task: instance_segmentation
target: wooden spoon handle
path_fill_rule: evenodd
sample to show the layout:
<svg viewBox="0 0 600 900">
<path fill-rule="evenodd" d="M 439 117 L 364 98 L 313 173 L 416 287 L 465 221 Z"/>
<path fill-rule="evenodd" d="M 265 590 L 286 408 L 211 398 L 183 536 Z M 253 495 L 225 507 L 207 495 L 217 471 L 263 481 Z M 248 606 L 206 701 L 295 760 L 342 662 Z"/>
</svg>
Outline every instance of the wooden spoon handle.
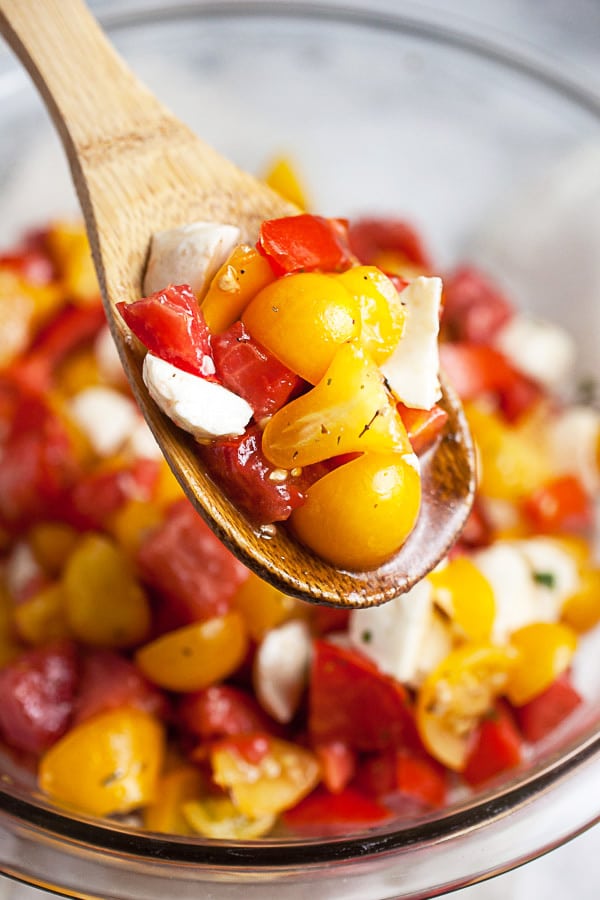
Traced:
<svg viewBox="0 0 600 900">
<path fill-rule="evenodd" d="M 102 31 L 82 0 L 0 0 L 0 30 L 35 82 L 50 110 L 73 163 L 72 142 L 76 152 L 83 160 L 98 149 L 102 152 L 122 150 L 123 146 L 143 140 L 145 135 L 159 127 L 160 120 L 170 116 L 155 98 L 135 77 L 106 40 Z"/>
</svg>

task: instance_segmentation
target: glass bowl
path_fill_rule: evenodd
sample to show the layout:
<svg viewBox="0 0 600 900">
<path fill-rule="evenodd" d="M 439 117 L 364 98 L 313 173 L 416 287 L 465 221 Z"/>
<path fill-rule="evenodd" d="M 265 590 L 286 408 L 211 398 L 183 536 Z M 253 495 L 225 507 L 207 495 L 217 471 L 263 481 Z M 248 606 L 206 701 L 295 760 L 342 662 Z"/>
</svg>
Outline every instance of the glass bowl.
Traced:
<svg viewBox="0 0 600 900">
<path fill-rule="evenodd" d="M 463 34 L 449 23 L 429 22 L 412 6 L 397 1 L 392 14 L 377 14 L 365 3 L 350 10 L 322 3 L 197 2 L 162 5 L 124 2 L 104 19 L 118 48 L 152 89 L 204 138 L 246 169 L 260 173 L 274 156 L 285 154 L 295 162 L 316 209 L 332 216 L 374 212 L 402 214 L 420 227 L 441 267 L 466 258 L 485 265 L 527 309 L 540 310 L 574 330 L 579 342 L 579 376 L 599 375 L 596 349 L 600 311 L 597 240 L 600 229 L 600 99 L 527 56 Z M 600 819 L 600 651 L 593 635 L 583 641 L 574 678 L 589 702 L 520 769 L 477 793 L 460 796 L 445 811 L 335 838 L 274 838 L 234 843 L 152 835 L 125 821 L 103 821 L 59 811 L 41 797 L 25 773 L 4 760 L 0 774 L 0 865 L 5 875 L 73 897 L 148 900 L 163 898 L 305 898 L 311 889 L 322 899 L 367 900 L 432 896 L 506 870 L 552 849 Z M 7 53 L 0 54 L 0 239 L 5 243 L 24 227 L 76 208 L 64 160 L 48 119 L 28 79 Z"/>
</svg>

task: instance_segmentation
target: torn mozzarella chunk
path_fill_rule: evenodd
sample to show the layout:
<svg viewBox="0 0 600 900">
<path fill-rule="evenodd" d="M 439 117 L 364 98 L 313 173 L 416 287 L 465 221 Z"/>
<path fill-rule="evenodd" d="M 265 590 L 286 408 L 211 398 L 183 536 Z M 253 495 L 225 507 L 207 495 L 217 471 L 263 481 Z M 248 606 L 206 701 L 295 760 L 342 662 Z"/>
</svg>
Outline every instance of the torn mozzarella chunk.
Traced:
<svg viewBox="0 0 600 900">
<path fill-rule="evenodd" d="M 499 332 L 495 342 L 498 349 L 522 372 L 550 389 L 556 388 L 565 383 L 574 364 L 576 353 L 576 346 L 572 337 L 561 327 L 544 319 L 538 318 L 522 313 L 516 313 Z"/>
<path fill-rule="evenodd" d="M 90 442 L 95 452 L 100 456 L 108 456 L 117 452 L 127 440 L 138 422 L 139 414 L 133 402 L 114 389 L 100 386 L 92 386 L 81 391 L 71 399 L 70 410 L 73 417 Z"/>
<path fill-rule="evenodd" d="M 197 222 L 153 234 L 149 260 L 144 279 L 144 294 L 148 295 L 164 289 L 168 284 L 189 284 L 193 292 L 198 296 L 203 296 L 214 275 L 240 241 L 240 230 L 236 226 L 206 222 Z"/>
<path fill-rule="evenodd" d="M 254 412 L 245 400 L 221 385 L 184 371 L 151 354 L 146 354 L 143 366 L 143 378 L 150 395 L 164 413 L 177 425 L 194 436 L 198 440 L 208 440 L 220 437 L 242 435 Z"/>
<path fill-rule="evenodd" d="M 428 644 L 435 617 L 432 586 L 428 579 L 423 579 L 407 592 L 380 606 L 352 611 L 349 624 L 349 634 L 351 645 L 371 659 L 381 671 L 404 683 L 417 683 L 425 674 L 423 664 L 424 649 Z M 433 644 L 427 649 L 428 665 L 434 666 L 439 660 L 433 659 L 430 651 L 436 656 Z M 444 645 L 440 659 L 449 651 L 449 645 Z"/>
<path fill-rule="evenodd" d="M 439 366 L 438 341 L 440 307 L 442 287 L 441 278 L 420 276 L 414 279 L 400 294 L 400 301 L 406 306 L 406 320 L 403 334 L 391 355 L 381 366 L 381 370 L 395 395 L 407 406 L 422 409 L 429 409 L 439 400 L 441 393 L 438 376 Z"/>
<path fill-rule="evenodd" d="M 573 406 L 563 411 L 549 423 L 547 438 L 549 452 L 556 471 L 565 474 L 569 473 L 577 476 L 588 491 L 594 495 L 600 487 L 600 476 L 598 462 L 598 452 L 600 444 L 600 415 L 596 409 L 584 406 Z"/>
<path fill-rule="evenodd" d="M 297 620 L 293 620 L 269 631 L 258 647 L 254 661 L 253 680 L 257 698 L 262 707 L 272 718 L 281 723 L 289 723 L 297 710 L 306 683 L 311 649 L 311 636 L 307 623 Z"/>
<path fill-rule="evenodd" d="M 100 331 L 94 343 L 93 349 L 96 362 L 102 376 L 108 383 L 117 387 L 123 386 L 128 382 L 112 335 L 108 326 L 104 326 Z"/>
<path fill-rule="evenodd" d="M 563 605 L 567 598 L 580 588 L 580 577 L 578 567 L 574 557 L 558 541 L 551 538 L 537 537 L 519 541 L 518 546 L 531 567 L 537 599 L 537 621 L 558 621 Z"/>
<path fill-rule="evenodd" d="M 494 641 L 505 642 L 512 632 L 525 625 L 538 620 L 538 608 L 536 587 L 531 566 L 523 553 L 509 541 L 498 541 L 493 545 L 473 554 L 472 561 L 487 579 L 493 589 L 496 611 L 492 632 Z"/>
</svg>

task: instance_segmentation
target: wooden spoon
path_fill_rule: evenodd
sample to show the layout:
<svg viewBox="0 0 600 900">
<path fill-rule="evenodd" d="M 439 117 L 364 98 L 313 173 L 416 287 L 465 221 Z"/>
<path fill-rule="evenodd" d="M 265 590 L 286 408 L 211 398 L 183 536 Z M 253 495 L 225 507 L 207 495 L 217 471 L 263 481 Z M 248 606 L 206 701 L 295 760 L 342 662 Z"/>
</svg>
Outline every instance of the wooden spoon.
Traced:
<svg viewBox="0 0 600 900">
<path fill-rule="evenodd" d="M 223 542 L 249 567 L 285 593 L 307 600 L 349 607 L 377 605 L 407 590 L 437 564 L 451 546 L 467 518 L 474 492 L 474 459 L 471 441 L 459 402 L 446 386 L 442 404 L 450 415 L 447 431 L 434 450 L 423 458 L 423 507 L 417 526 L 397 556 L 375 571 L 342 572 L 306 551 L 281 528 L 270 538 L 251 525 L 213 482 L 198 461 L 193 440 L 161 414 L 149 396 L 141 377 L 142 348 L 134 341 L 114 307 L 118 301 L 138 299 L 152 233 L 198 220 L 239 224 L 245 240 L 254 239 L 261 220 L 295 212 L 294 208 L 258 181 L 218 155 L 179 121 L 136 79 L 110 45 L 81 0 L 0 0 L 0 29 L 33 78 L 53 118 L 67 154 L 86 223 L 108 320 L 136 399 L 167 460 L 190 500 Z"/>
</svg>

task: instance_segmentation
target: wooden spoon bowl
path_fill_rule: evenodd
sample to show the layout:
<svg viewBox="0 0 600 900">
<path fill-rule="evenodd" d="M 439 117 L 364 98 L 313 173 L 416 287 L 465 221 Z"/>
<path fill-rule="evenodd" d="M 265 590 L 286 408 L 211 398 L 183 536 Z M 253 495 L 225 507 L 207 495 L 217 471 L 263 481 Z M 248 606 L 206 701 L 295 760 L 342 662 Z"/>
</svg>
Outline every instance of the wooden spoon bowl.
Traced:
<svg viewBox="0 0 600 900">
<path fill-rule="evenodd" d="M 297 211 L 278 195 L 216 153 L 178 120 L 136 79 L 110 45 L 81 0 L 0 0 L 0 29 L 33 78 L 53 118 L 66 150 L 86 223 L 107 317 L 134 395 L 167 460 L 191 502 L 225 544 L 249 567 L 286 593 L 307 600 L 351 607 L 377 605 L 407 590 L 437 564 L 451 546 L 467 518 L 474 494 L 474 456 L 468 430 L 459 402 L 446 385 L 442 404 L 450 415 L 446 431 L 436 446 L 423 457 L 423 506 L 417 525 L 398 555 L 375 571 L 341 572 L 304 549 L 280 526 L 273 537 L 252 526 L 216 485 L 199 462 L 193 440 L 162 415 L 149 396 L 141 377 L 142 351 L 115 310 L 116 302 L 138 300 L 152 233 L 198 220 L 238 224 L 244 240 L 254 241 L 261 221 Z"/>
</svg>

